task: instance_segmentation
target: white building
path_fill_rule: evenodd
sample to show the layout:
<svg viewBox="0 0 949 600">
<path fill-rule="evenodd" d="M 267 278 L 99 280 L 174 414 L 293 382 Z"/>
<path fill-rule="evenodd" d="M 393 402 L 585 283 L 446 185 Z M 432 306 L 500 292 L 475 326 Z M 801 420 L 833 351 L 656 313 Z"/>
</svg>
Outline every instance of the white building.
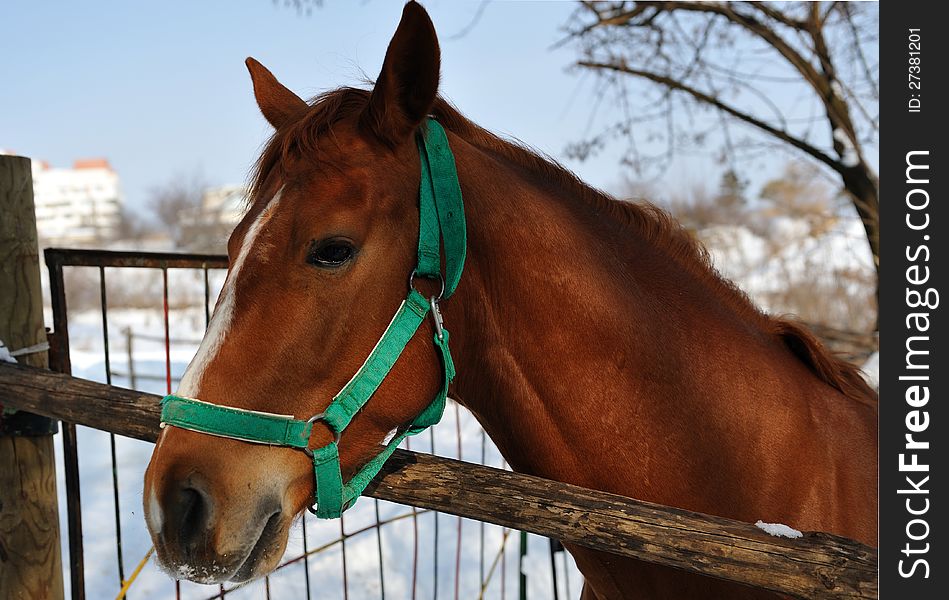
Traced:
<svg viewBox="0 0 949 600">
<path fill-rule="evenodd" d="M 183 210 L 179 213 L 181 238 L 178 242 L 179 246 L 195 251 L 222 252 L 226 249 L 227 238 L 246 212 L 245 200 L 247 189 L 241 185 L 228 185 L 219 187 L 206 189 L 203 193 L 200 205 Z"/>
<path fill-rule="evenodd" d="M 111 239 L 117 234 L 121 219 L 122 201 L 118 175 L 113 170 L 106 159 L 84 159 L 75 161 L 72 168 L 53 168 L 43 161 L 32 161 L 34 197 L 38 234 L 44 242 L 58 244 L 70 244 L 96 242 Z"/>
<path fill-rule="evenodd" d="M 227 225 L 233 228 L 239 223 L 245 212 L 245 200 L 247 189 L 241 185 L 230 185 L 206 189 L 202 197 L 201 210 L 202 214 L 206 219 L 210 219 L 215 223 Z"/>
</svg>

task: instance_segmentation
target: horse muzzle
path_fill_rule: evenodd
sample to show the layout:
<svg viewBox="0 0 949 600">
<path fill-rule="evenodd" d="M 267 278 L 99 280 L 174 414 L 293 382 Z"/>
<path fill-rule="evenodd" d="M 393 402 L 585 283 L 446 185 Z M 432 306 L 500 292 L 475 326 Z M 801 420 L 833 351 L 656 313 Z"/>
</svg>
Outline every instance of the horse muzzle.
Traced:
<svg viewBox="0 0 949 600">
<path fill-rule="evenodd" d="M 193 450 L 186 456 L 171 450 L 172 444 L 157 449 L 146 473 L 144 495 L 145 518 L 161 567 L 173 577 L 205 584 L 249 580 L 264 576 L 276 567 L 286 547 L 290 525 L 299 511 L 288 498 L 285 478 L 276 466 L 252 451 L 270 452 L 264 447 L 249 449 L 250 454 L 221 471 L 210 453 Z"/>
</svg>

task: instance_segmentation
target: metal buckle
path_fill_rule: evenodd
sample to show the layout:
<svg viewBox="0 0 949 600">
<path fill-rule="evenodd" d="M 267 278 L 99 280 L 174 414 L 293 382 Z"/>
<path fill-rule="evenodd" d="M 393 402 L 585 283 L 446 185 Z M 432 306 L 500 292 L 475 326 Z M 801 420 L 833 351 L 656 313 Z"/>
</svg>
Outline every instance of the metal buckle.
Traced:
<svg viewBox="0 0 949 600">
<path fill-rule="evenodd" d="M 431 309 L 431 313 L 434 323 L 437 337 L 440 341 L 444 339 L 443 317 L 439 307 L 438 298 L 437 300 L 434 296 L 429 299 Z"/>
<path fill-rule="evenodd" d="M 443 299 L 445 288 L 445 281 L 443 276 L 440 273 L 436 276 L 440 283 L 440 291 L 435 301 L 437 302 Z M 413 270 L 409 276 L 408 285 L 409 289 L 412 290 L 418 291 L 414 286 L 414 280 L 417 274 L 417 270 Z M 430 279 L 435 279 L 435 277 L 428 276 L 424 276 L 425 278 Z"/>
<path fill-rule="evenodd" d="M 336 431 L 326 420 L 326 415 L 324 411 L 309 418 L 306 423 L 311 425 L 318 421 L 322 421 L 331 432 L 333 432 L 334 438 L 334 442 L 338 444 L 341 437 L 341 433 Z M 303 447 L 302 450 L 309 458 L 313 459 L 313 451 L 308 447 Z"/>
<path fill-rule="evenodd" d="M 318 508 L 318 503 L 313 503 L 312 505 L 308 505 L 307 509 L 310 513 L 314 515 L 318 515 L 317 506 Z M 351 501 L 344 504 L 341 508 L 341 512 L 344 512 L 350 508 L 354 504 L 356 499 Z"/>
</svg>

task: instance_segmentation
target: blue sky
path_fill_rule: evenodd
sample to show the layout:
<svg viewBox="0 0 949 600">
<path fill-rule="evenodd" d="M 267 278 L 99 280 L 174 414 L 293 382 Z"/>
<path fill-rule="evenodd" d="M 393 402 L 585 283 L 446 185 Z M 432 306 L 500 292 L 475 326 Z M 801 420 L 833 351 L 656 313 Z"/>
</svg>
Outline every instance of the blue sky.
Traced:
<svg viewBox="0 0 949 600">
<path fill-rule="evenodd" d="M 403 0 L 327 0 L 307 16 L 272 0 L 165 2 L 21 2 L 6 5 L 0 14 L 0 52 L 6 57 L 0 70 L 0 147 L 62 167 L 81 157 L 105 156 L 119 173 L 128 205 L 141 210 L 151 188 L 197 172 L 211 185 L 242 182 L 270 131 L 254 102 L 243 59 L 250 54 L 268 66 L 285 85 L 304 97 L 377 75 L 388 42 L 398 22 Z M 512 135 L 561 160 L 593 185 L 615 191 L 622 180 L 618 144 L 584 163 L 567 159 L 564 153 L 567 144 L 595 131 L 593 78 L 566 69 L 576 57 L 572 48 L 551 49 L 576 5 L 572 2 L 497 2 L 489 4 L 478 24 L 460 39 L 450 39 L 469 24 L 481 3 L 474 1 L 429 0 L 425 3 L 439 32 L 442 49 L 442 93 L 478 123 L 498 133 Z M 691 159 L 670 171 L 666 184 L 687 186 L 705 180 L 717 186 L 719 167 L 711 160 Z"/>
</svg>

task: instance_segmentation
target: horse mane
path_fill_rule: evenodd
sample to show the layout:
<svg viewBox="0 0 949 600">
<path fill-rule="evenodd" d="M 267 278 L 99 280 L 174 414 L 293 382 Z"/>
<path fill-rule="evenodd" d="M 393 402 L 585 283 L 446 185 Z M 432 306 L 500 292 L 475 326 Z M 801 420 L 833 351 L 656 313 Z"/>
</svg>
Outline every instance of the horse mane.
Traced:
<svg viewBox="0 0 949 600">
<path fill-rule="evenodd" d="M 349 117 L 360 114 L 368 104 L 369 91 L 350 87 L 342 87 L 319 95 L 310 101 L 308 109 L 300 111 L 297 119 L 275 131 L 252 169 L 248 200 L 253 202 L 260 197 L 264 187 L 274 172 L 279 172 L 283 165 L 301 156 L 323 156 L 321 149 L 321 142 L 325 141 L 326 136 L 333 137 L 333 126 Z"/>
<path fill-rule="evenodd" d="M 786 317 L 776 317 L 765 314 L 732 282 L 724 278 L 715 268 L 706 248 L 667 212 L 648 202 L 638 203 L 618 200 L 584 182 L 575 174 L 552 158 L 518 141 L 501 138 L 469 120 L 449 102 L 439 96 L 431 112 L 444 127 L 473 145 L 535 175 L 538 180 L 569 193 L 596 210 L 615 219 L 662 252 L 679 266 L 705 282 L 735 309 L 741 317 L 756 323 L 764 332 L 777 338 L 820 379 L 853 400 L 864 403 L 876 403 L 877 395 L 864 380 L 858 368 L 833 354 L 804 326 Z M 284 163 L 297 157 L 320 155 L 320 141 L 333 137 L 333 125 L 362 113 L 368 103 L 370 92 L 360 88 L 342 87 L 324 93 L 314 98 L 296 121 L 276 131 L 265 147 L 253 170 L 249 198 L 257 198 L 270 175 Z"/>
</svg>

